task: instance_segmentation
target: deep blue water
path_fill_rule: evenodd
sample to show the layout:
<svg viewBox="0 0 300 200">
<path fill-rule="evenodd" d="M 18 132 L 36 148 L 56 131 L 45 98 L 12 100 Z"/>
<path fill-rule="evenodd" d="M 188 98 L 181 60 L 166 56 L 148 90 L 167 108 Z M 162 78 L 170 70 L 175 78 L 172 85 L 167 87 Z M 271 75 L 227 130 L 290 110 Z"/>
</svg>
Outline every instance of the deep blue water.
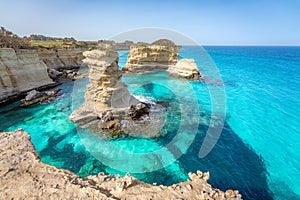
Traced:
<svg viewBox="0 0 300 200">
<path fill-rule="evenodd" d="M 239 190 L 245 199 L 300 199 L 300 155 L 299 151 L 300 143 L 299 131 L 300 107 L 300 47 L 205 47 L 212 59 L 207 58 L 199 47 L 184 47 L 180 52 L 180 57 L 194 58 L 204 76 L 214 78 L 205 83 L 200 81 L 186 81 L 181 79 L 168 77 L 166 72 L 142 75 L 128 75 L 123 78 L 132 93 L 153 100 L 162 100 L 170 102 L 165 119 L 165 124 L 161 131 L 162 137 L 151 139 L 127 137 L 109 140 L 101 138 L 96 134 L 78 128 L 68 120 L 69 114 L 83 102 L 83 91 L 89 80 L 67 81 L 60 86 L 65 94 L 52 103 L 0 113 L 0 131 L 7 131 L 14 130 L 20 127 L 29 132 L 32 141 L 44 162 L 73 171 L 83 177 L 92 174 L 96 174 L 101 171 L 114 174 L 119 173 L 123 175 L 128 171 L 137 172 L 142 169 L 143 173 L 133 173 L 133 175 L 147 182 L 167 185 L 186 180 L 188 172 L 203 171 L 209 171 L 211 176 L 209 183 L 223 190 L 231 188 Z M 208 129 L 210 125 L 217 125 L 221 123 L 221 96 L 216 96 L 216 104 L 211 103 L 213 99 L 213 92 L 224 88 L 220 85 L 219 74 L 223 80 L 226 97 L 226 116 L 221 135 L 211 152 L 203 158 L 199 158 L 198 154 Z M 120 51 L 120 66 L 125 64 L 128 51 Z M 168 145 L 167 151 L 149 156 L 152 152 L 156 152 Z M 213 107 L 218 115 L 214 116 L 211 111 Z M 158 166 L 165 166 L 161 169 L 153 171 Z"/>
</svg>

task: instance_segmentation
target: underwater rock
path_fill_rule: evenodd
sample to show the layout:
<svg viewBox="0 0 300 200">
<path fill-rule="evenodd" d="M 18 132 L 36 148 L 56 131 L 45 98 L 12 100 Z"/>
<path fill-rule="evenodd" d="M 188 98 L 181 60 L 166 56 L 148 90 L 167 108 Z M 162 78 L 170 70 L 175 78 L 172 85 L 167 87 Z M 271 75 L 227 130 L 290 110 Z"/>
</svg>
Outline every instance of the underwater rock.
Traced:
<svg viewBox="0 0 300 200">
<path fill-rule="evenodd" d="M 229 200 L 238 200 L 242 198 L 237 190 L 227 190 L 226 193 L 218 189 L 212 187 L 207 181 L 209 177 L 208 173 L 203 173 L 199 171 L 195 174 L 190 173 L 191 180 L 168 186 L 148 184 L 141 181 L 127 174 L 123 178 L 118 175 L 105 175 L 102 171 L 97 175 L 92 175 L 82 178 L 75 174 L 65 169 L 60 169 L 42 162 L 41 161 L 33 145 L 30 141 L 30 135 L 21 129 L 16 130 L 18 131 L 0 133 L 0 196 L 4 199 L 135 199 L 158 199 L 180 199 L 191 200 L 196 199 L 200 200 L 204 199 Z"/>
</svg>

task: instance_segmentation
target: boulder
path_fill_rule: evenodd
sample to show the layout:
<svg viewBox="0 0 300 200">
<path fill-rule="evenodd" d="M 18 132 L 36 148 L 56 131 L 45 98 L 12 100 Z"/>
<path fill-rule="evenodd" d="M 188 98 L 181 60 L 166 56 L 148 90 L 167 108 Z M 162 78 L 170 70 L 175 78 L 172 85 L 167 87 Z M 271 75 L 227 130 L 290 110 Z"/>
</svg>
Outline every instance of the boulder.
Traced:
<svg viewBox="0 0 300 200">
<path fill-rule="evenodd" d="M 168 69 L 169 75 L 172 76 L 187 78 L 192 79 L 198 79 L 201 77 L 200 72 L 198 68 L 196 63 L 195 63 L 194 59 L 181 59 L 175 64 L 177 65 L 170 66 Z"/>
<path fill-rule="evenodd" d="M 38 91 L 34 90 L 33 90 L 29 92 L 28 92 L 25 98 L 25 101 L 32 101 L 32 100 L 37 98 L 43 95 L 42 94 L 42 93 Z"/>
<path fill-rule="evenodd" d="M 58 71 L 54 69 L 48 68 L 47 71 L 49 75 L 50 78 L 54 81 L 58 81 L 63 75 L 63 73 Z"/>
<path fill-rule="evenodd" d="M 42 92 L 41 92 L 34 90 L 31 91 L 27 93 L 26 97 L 22 100 L 21 99 L 22 104 L 19 106 L 23 107 L 26 107 L 34 105 L 40 103 L 46 103 L 51 101 L 55 99 L 58 95 L 58 93 L 62 90 L 58 88 L 58 89 Z"/>
</svg>

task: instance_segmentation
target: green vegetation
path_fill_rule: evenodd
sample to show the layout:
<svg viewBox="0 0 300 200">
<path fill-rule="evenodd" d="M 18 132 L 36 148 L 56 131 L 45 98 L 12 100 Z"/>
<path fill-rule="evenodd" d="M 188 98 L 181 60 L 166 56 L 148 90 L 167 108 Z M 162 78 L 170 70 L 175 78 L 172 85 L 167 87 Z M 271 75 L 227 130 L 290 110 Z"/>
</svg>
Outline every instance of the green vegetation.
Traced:
<svg viewBox="0 0 300 200">
<path fill-rule="evenodd" d="M 76 41 L 73 37 L 69 38 L 68 37 L 62 38 L 51 37 L 42 35 L 32 34 L 31 33 L 30 37 L 29 37 L 31 41 L 56 41 L 71 42 L 76 42 Z"/>
<path fill-rule="evenodd" d="M 76 48 L 85 47 L 96 46 L 97 42 L 88 41 L 88 42 L 81 41 L 77 41 L 73 38 L 66 38 L 68 37 L 62 38 L 57 38 L 40 35 L 31 34 L 30 37 L 20 37 L 12 32 L 7 30 L 3 27 L 1 27 L 0 30 L 0 48 L 5 48 L 24 49 L 45 48 Z"/>
<path fill-rule="evenodd" d="M 66 47 L 64 48 L 75 47 L 86 47 L 87 45 L 87 43 L 85 42 L 80 42 L 82 41 L 76 42 L 71 42 L 55 41 L 30 41 L 30 46 L 33 47 L 40 47 L 49 48 L 53 48 L 58 47 L 56 48 L 61 48 Z"/>
<path fill-rule="evenodd" d="M 0 48 L 6 47 L 9 48 L 20 48 L 18 49 L 30 48 L 29 41 L 29 39 L 27 38 L 21 38 L 17 36 L 18 35 L 12 33 L 12 32 L 7 30 L 3 27 L 1 27 L 0 30 Z"/>
<path fill-rule="evenodd" d="M 60 41 L 30 41 L 30 46 L 35 47 L 41 47 L 50 48 L 62 46 L 64 42 Z"/>
</svg>

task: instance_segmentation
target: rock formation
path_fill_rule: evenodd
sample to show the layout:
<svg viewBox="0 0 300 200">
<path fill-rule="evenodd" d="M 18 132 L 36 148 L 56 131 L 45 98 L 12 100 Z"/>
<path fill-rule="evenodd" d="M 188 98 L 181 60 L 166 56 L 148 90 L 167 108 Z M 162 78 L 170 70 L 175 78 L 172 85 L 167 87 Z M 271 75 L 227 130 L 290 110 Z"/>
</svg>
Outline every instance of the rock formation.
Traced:
<svg viewBox="0 0 300 200">
<path fill-rule="evenodd" d="M 41 61 L 38 55 L 36 50 L 15 50 L 11 48 L 0 48 L 0 103 L 8 101 L 33 89 L 39 89 L 50 86 L 57 85 L 49 77 L 47 71 L 47 67 L 45 63 Z"/>
<path fill-rule="evenodd" d="M 85 101 L 83 105 L 72 113 L 69 118 L 72 121 L 83 127 L 93 127 L 93 129 L 105 130 L 114 135 L 123 133 L 134 134 L 137 132 L 132 130 L 132 126 L 136 127 L 144 128 L 148 136 L 153 136 L 158 133 L 152 132 L 144 126 L 146 122 L 155 124 L 160 119 L 153 115 L 150 114 L 150 105 L 148 105 L 139 101 L 129 93 L 127 87 L 120 79 L 122 74 L 118 69 L 118 53 L 114 51 L 105 49 L 107 50 L 97 50 L 87 51 L 82 54 L 86 57 L 83 61 L 85 63 L 89 66 L 89 77 L 90 83 L 87 87 L 85 93 Z"/>
<path fill-rule="evenodd" d="M 58 95 L 58 93 L 62 90 L 60 89 L 57 89 L 53 90 L 40 92 L 35 90 L 33 90 L 27 93 L 26 97 L 22 100 L 20 101 L 22 102 L 21 107 L 26 107 L 34 105 L 40 103 L 46 103 L 51 101 L 55 99 Z"/>
<path fill-rule="evenodd" d="M 175 46 L 152 45 L 151 45 L 132 45 L 129 53 L 126 65 L 121 69 L 126 72 L 139 73 L 148 73 L 167 70 L 170 66 L 176 64 L 178 59 L 178 48 Z"/>
<path fill-rule="evenodd" d="M 6 132 L 0 133 L 0 193 L 1 199 L 94 199 L 181 199 L 190 200 L 195 199 L 199 200 L 204 199 L 233 199 L 237 200 L 242 198 L 237 190 L 228 190 L 224 193 L 218 189 L 213 188 L 207 181 L 209 177 L 209 173 L 203 173 L 199 171 L 195 174 L 189 173 L 190 180 L 170 186 L 158 186 L 145 183 L 127 174 L 123 179 L 117 176 L 100 173 L 96 176 L 90 176 L 82 178 L 67 170 L 57 168 L 53 166 L 45 164 L 41 161 L 30 140 L 29 134 L 20 129 L 14 132 Z"/>
<path fill-rule="evenodd" d="M 200 73 L 198 68 L 194 60 L 195 59 L 181 59 L 174 65 L 169 67 L 168 70 L 170 76 L 175 76 L 179 77 L 195 79 L 199 79 L 200 77 Z"/>
<path fill-rule="evenodd" d="M 122 71 L 132 73 L 150 73 L 167 70 L 171 76 L 183 77 L 184 78 L 199 79 L 201 75 L 194 60 L 192 59 L 182 59 L 178 61 L 178 49 L 182 47 L 177 45 L 173 42 L 169 40 L 165 39 L 161 39 L 154 42 L 150 45 L 149 44 L 133 45 L 131 46 L 126 65 L 122 69 Z"/>
</svg>

